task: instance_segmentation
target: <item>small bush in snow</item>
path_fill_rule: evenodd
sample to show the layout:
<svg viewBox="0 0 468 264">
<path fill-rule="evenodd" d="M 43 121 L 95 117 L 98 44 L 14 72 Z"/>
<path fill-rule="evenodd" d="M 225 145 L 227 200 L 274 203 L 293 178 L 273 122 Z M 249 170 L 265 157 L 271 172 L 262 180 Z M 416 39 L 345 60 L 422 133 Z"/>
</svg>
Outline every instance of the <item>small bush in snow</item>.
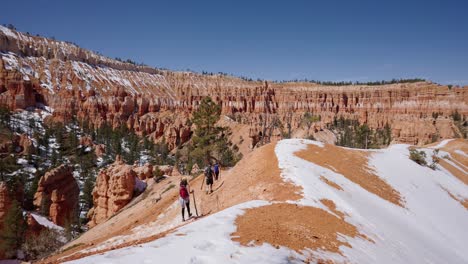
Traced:
<svg viewBox="0 0 468 264">
<path fill-rule="evenodd" d="M 62 241 L 60 232 L 52 229 L 47 229 L 43 231 L 37 236 L 34 235 L 27 237 L 25 241 L 22 246 L 22 250 L 23 250 L 27 258 L 31 260 L 41 258 L 47 256 L 60 248 L 64 244 Z"/>
<path fill-rule="evenodd" d="M 435 149 L 432 156 L 432 162 L 428 167 L 434 170 L 437 168 L 437 164 L 439 163 L 440 158 L 438 157 L 439 149 Z"/>
<path fill-rule="evenodd" d="M 420 165 L 425 166 L 427 166 L 427 163 L 425 159 L 426 157 L 426 153 L 423 151 L 419 151 L 415 149 L 411 149 L 413 150 L 410 150 L 410 154 L 409 158 Z"/>
</svg>

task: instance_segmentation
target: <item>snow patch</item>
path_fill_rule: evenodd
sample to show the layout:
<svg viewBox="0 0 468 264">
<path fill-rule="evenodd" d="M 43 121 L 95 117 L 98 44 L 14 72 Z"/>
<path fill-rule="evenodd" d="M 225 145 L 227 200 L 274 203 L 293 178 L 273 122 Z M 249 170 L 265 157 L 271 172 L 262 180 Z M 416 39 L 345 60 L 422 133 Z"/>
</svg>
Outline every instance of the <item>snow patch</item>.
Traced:
<svg viewBox="0 0 468 264">
<path fill-rule="evenodd" d="M 17 39 L 17 37 L 15 33 L 13 31 L 6 27 L 0 25 L 0 31 L 5 35 L 12 38 Z"/>
<path fill-rule="evenodd" d="M 35 213 L 31 213 L 31 216 L 41 225 L 50 229 L 53 229 L 58 231 L 62 231 L 65 229 L 62 227 L 57 225 L 51 221 L 46 218 L 46 217 L 39 215 Z"/>
<path fill-rule="evenodd" d="M 268 203 L 264 201 L 252 201 L 246 203 L 240 204 L 217 213 L 206 217 L 180 228 L 176 231 L 162 238 L 149 243 L 119 249 L 110 251 L 103 254 L 95 255 L 69 262 L 70 263 L 94 263 L 98 264 L 103 263 L 263 263 L 267 264 L 278 263 L 299 263 L 305 258 L 287 248 L 281 247 L 278 249 L 268 244 L 264 244 L 256 247 L 245 247 L 231 240 L 230 234 L 236 231 L 236 227 L 234 222 L 237 217 L 243 213 L 245 209 L 267 205 Z"/>
<path fill-rule="evenodd" d="M 463 207 L 443 190 L 441 186 L 458 196 L 468 197 L 468 191 L 465 185 L 455 177 L 440 170 L 432 170 L 417 164 L 408 158 L 409 152 L 407 145 L 394 145 L 387 149 L 374 151 L 369 161 L 369 165 L 374 168 L 377 174 L 401 194 L 406 208 L 402 208 L 367 191 L 340 174 L 299 158 L 293 153 L 307 148 L 307 144 L 315 142 L 293 139 L 280 141 L 276 147 L 276 152 L 283 177 L 303 187 L 304 198 L 299 202 L 305 205 L 314 206 L 329 210 L 320 203 L 320 199 L 328 199 L 333 201 L 338 209 L 347 215 L 345 220 L 357 227 L 359 231 L 372 239 L 375 243 L 357 238 L 341 237 L 353 247 L 340 247 L 346 258 L 355 263 L 432 263 L 467 263 L 468 253 L 464 248 L 468 241 L 468 226 L 463 224 L 468 222 L 468 215 Z M 320 180 L 320 175 L 342 186 L 343 191 L 337 190 Z"/>
<path fill-rule="evenodd" d="M 462 156 L 467 157 L 468 157 L 468 154 L 467 154 L 461 150 L 458 150 L 458 149 L 454 151 L 456 153 Z"/>
</svg>

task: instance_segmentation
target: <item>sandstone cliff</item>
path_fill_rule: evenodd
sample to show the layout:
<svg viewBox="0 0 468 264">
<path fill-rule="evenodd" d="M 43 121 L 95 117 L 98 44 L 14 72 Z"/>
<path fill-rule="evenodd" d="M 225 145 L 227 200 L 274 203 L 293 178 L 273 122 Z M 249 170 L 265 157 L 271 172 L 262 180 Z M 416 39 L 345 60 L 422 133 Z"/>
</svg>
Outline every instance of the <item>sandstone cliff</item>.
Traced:
<svg viewBox="0 0 468 264">
<path fill-rule="evenodd" d="M 137 176 L 140 180 L 145 180 L 153 177 L 153 165 L 152 165 L 148 163 L 143 166 L 133 168 Z"/>
<path fill-rule="evenodd" d="M 59 121 L 69 119 L 75 112 L 80 119 L 87 120 L 96 127 L 107 121 L 115 127 L 124 124 L 141 135 L 146 135 L 155 141 L 164 139 L 171 149 L 190 138 L 191 128 L 187 121 L 192 111 L 196 109 L 204 96 L 210 96 L 222 106 L 222 113 L 237 122 L 249 126 L 251 145 L 255 145 L 270 124 L 278 119 L 284 124 L 290 124 L 293 131 L 299 129 L 301 118 L 306 111 L 322 116 L 317 126 L 319 130 L 332 121 L 336 116 L 357 119 L 373 128 L 381 128 L 388 124 L 392 127 L 392 136 L 397 142 L 424 144 L 436 136 L 441 139 L 454 137 L 458 129 L 449 116 L 455 109 L 463 116 L 468 115 L 468 87 L 448 89 L 449 87 L 427 82 L 373 86 L 360 85 L 344 86 L 326 86 L 302 82 L 277 83 L 250 81 L 223 75 L 203 75 L 190 72 L 173 72 L 125 63 L 104 57 L 65 42 L 30 36 L 1 27 L 0 32 L 0 103 L 11 108 L 50 107 L 54 110 L 52 118 Z M 281 133 L 276 131 L 275 136 L 280 137 Z M 437 113 L 438 117 L 433 119 L 433 113 Z"/>
<path fill-rule="evenodd" d="M 62 165 L 47 172 L 44 176 L 40 178 L 37 191 L 34 197 L 34 205 L 38 208 L 47 212 L 53 222 L 58 225 L 63 226 L 71 221 L 73 214 L 77 213 L 79 193 L 79 187 L 72 173 L 72 168 L 67 165 Z"/>
<path fill-rule="evenodd" d="M 88 225 L 91 227 L 103 222 L 112 216 L 130 202 L 133 197 L 135 189 L 137 175 L 131 165 L 124 164 L 120 157 L 117 157 L 115 162 L 106 168 L 101 170 L 96 179 L 96 183 L 93 192 L 93 200 L 94 206 L 88 213 L 88 218 L 90 218 Z"/>
</svg>

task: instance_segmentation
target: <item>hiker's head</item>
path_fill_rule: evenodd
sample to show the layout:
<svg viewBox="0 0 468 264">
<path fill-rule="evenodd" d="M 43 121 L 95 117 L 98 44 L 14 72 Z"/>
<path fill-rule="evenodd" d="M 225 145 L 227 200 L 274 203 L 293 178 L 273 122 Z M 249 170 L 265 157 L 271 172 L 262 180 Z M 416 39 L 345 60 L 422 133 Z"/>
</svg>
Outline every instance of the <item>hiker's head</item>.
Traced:
<svg viewBox="0 0 468 264">
<path fill-rule="evenodd" d="M 182 178 L 180 182 L 181 187 L 182 186 L 186 186 L 187 184 L 187 179 L 186 178 Z"/>
</svg>

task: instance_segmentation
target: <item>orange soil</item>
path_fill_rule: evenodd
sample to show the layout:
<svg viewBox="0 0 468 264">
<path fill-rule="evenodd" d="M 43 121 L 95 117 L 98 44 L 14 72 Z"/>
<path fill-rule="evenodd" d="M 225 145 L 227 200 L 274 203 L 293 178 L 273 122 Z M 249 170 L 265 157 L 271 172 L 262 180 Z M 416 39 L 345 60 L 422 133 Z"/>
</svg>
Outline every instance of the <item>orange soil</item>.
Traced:
<svg viewBox="0 0 468 264">
<path fill-rule="evenodd" d="M 335 203 L 331 200 L 327 199 L 320 199 L 321 203 L 325 205 L 330 210 L 337 215 L 342 219 L 344 218 L 345 214 L 342 212 L 337 210 L 336 207 Z"/>
<path fill-rule="evenodd" d="M 366 239 L 365 236 L 361 235 L 355 227 L 342 219 L 322 209 L 306 206 L 300 206 L 295 204 L 281 203 L 274 204 L 250 209 L 236 219 L 237 231 L 232 234 L 233 240 L 239 242 L 243 245 L 248 246 L 253 244 L 258 245 L 266 242 L 274 246 L 284 246 L 290 248 L 299 252 L 306 249 L 314 250 L 319 249 L 342 254 L 338 247 L 343 246 L 351 247 L 348 243 L 338 240 L 338 233 L 350 237 L 361 237 Z"/>
<path fill-rule="evenodd" d="M 323 176 L 320 176 L 320 180 L 321 180 L 330 186 L 338 190 L 343 190 L 341 186 L 340 186 L 334 182 L 329 180 Z"/>
<path fill-rule="evenodd" d="M 399 192 L 394 189 L 386 182 L 373 173 L 373 169 L 368 166 L 368 158 L 371 153 L 363 151 L 346 149 L 331 145 L 326 145 L 322 148 L 312 144 L 309 144 L 307 149 L 296 152 L 295 155 L 310 162 L 312 162 L 318 165 L 332 170 L 344 176 L 348 179 L 370 192 L 375 194 L 384 199 L 399 206 L 404 207 L 404 202 L 403 202 Z"/>
</svg>

